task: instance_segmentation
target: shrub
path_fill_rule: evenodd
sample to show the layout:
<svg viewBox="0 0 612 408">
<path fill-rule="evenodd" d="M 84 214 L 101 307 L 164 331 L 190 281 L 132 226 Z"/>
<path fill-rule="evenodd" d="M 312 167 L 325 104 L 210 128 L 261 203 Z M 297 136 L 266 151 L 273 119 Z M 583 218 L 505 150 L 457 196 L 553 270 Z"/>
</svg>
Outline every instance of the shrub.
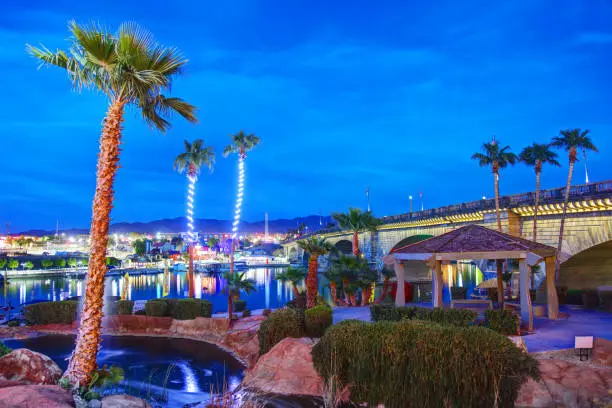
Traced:
<svg viewBox="0 0 612 408">
<path fill-rule="evenodd" d="M 454 300 L 458 299 L 459 300 L 463 300 L 467 298 L 467 288 L 463 287 L 462 287 L 455 286 L 451 287 L 451 298 Z"/>
<path fill-rule="evenodd" d="M 569 289 L 566 296 L 566 304 L 573 305 L 583 305 L 582 297 L 583 291 L 581 290 L 573 289 Z"/>
<path fill-rule="evenodd" d="M 583 291 L 582 298 L 585 309 L 593 309 L 597 308 L 599 300 L 599 296 L 597 290 L 593 289 L 588 289 Z"/>
<path fill-rule="evenodd" d="M 116 301 L 113 305 L 112 312 L 113 315 L 129 315 L 133 314 L 134 302 L 130 300 L 120 300 Z"/>
<path fill-rule="evenodd" d="M 259 354 L 262 355 L 266 353 L 276 344 L 285 338 L 289 337 L 293 337 L 297 338 L 302 337 L 303 333 L 302 326 L 299 316 L 294 309 L 284 308 L 286 309 L 279 309 L 271 313 L 269 317 L 261 323 L 258 333 L 259 345 Z"/>
<path fill-rule="evenodd" d="M 246 308 L 246 301 L 244 300 L 239 300 L 241 299 L 234 301 L 234 311 L 237 312 L 241 312 L 245 310 Z"/>
<path fill-rule="evenodd" d="M 603 309 L 607 311 L 611 311 L 612 313 L 612 291 L 600 291 L 599 294 L 600 300 L 600 304 Z"/>
<path fill-rule="evenodd" d="M 487 288 L 487 298 L 493 302 L 497 302 L 498 298 L 497 293 L 497 288 Z"/>
<path fill-rule="evenodd" d="M 270 309 L 264 309 L 262 313 L 263 316 L 268 317 L 272 312 L 272 310 Z"/>
<path fill-rule="evenodd" d="M 402 307 L 398 308 L 390 305 L 372 305 L 370 308 L 371 320 L 375 322 L 382 321 L 417 320 L 428 321 L 432 321 L 438 323 L 466 327 L 471 324 L 476 320 L 477 314 L 473 311 L 462 309 L 450 309 L 436 308 L 432 309 L 413 307 Z"/>
<path fill-rule="evenodd" d="M 566 304 L 567 297 L 568 291 L 568 287 L 566 286 L 556 286 L 557 295 L 559 304 Z"/>
<path fill-rule="evenodd" d="M 519 334 L 519 317 L 510 310 L 487 310 L 485 313 L 485 327 L 504 335 L 515 335 Z"/>
<path fill-rule="evenodd" d="M 166 300 L 161 299 L 153 299 L 147 301 L 145 305 L 145 312 L 146 316 L 155 317 L 162 317 L 166 316 L 167 310 L 168 309 Z"/>
<path fill-rule="evenodd" d="M 292 300 L 288 302 L 287 302 L 286 306 L 290 308 L 299 309 L 305 309 L 307 305 L 307 301 L 306 296 L 305 294 L 300 294 Z"/>
<path fill-rule="evenodd" d="M 76 318 L 78 305 L 78 301 L 68 301 L 48 302 L 43 302 L 24 306 L 24 319 L 32 325 L 55 324 L 71 324 Z"/>
<path fill-rule="evenodd" d="M 1 342 L 0 343 L 0 357 L 4 356 L 4 355 L 8 354 L 13 351 L 13 350 L 8 347 Z"/>
<path fill-rule="evenodd" d="M 388 408 L 420 407 L 429 408 L 448 406 L 459 407 L 513 407 L 520 387 L 530 376 L 537 380 L 539 376 L 537 361 L 517 347 L 506 337 L 485 328 L 444 326 L 432 323 L 410 321 L 369 323 L 352 320 L 330 327 L 312 350 L 314 366 L 324 379 L 336 379 L 341 384 L 351 384 L 351 400 L 355 403 L 367 403 L 369 407 L 381 404 Z"/>
<path fill-rule="evenodd" d="M 7 322 L 7 326 L 10 327 L 17 327 L 21 326 L 21 322 L 18 320 L 11 320 Z"/>
<path fill-rule="evenodd" d="M 210 318 L 212 315 L 213 310 L 213 306 L 211 302 L 206 300 L 199 300 L 200 304 L 200 314 L 198 314 L 202 317 Z"/>
<path fill-rule="evenodd" d="M 250 315 L 252 314 L 250 309 L 245 309 L 242 313 L 242 317 L 245 318 L 252 316 Z"/>
<path fill-rule="evenodd" d="M 201 312 L 201 308 L 200 303 L 198 299 L 187 298 L 185 299 L 178 299 L 176 303 L 172 309 L 171 317 L 178 320 L 192 320 L 199 316 Z"/>
<path fill-rule="evenodd" d="M 332 325 L 332 309 L 325 305 L 319 305 L 305 311 L 304 317 L 304 321 L 306 334 L 310 337 L 315 337 L 317 338 L 323 336 L 328 327 Z"/>
</svg>

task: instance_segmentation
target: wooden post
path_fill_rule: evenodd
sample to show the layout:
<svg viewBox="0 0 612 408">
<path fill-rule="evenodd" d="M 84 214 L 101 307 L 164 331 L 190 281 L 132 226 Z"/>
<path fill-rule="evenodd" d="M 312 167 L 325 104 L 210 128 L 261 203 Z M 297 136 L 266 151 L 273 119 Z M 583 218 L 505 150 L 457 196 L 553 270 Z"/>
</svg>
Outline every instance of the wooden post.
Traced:
<svg viewBox="0 0 612 408">
<path fill-rule="evenodd" d="M 527 264 L 526 259 L 519 259 L 519 265 L 520 277 L 519 277 L 521 317 L 522 323 L 529 331 L 533 331 L 533 310 L 531 302 L 530 290 L 530 268 Z"/>
<path fill-rule="evenodd" d="M 434 307 L 443 307 L 442 296 L 443 290 L 442 265 L 442 261 L 436 260 L 434 265 L 434 269 L 432 274 L 433 280 L 433 289 L 432 298 Z"/>
<path fill-rule="evenodd" d="M 400 261 L 396 259 L 394 264 L 394 268 L 397 282 L 397 288 L 396 292 L 395 303 L 396 307 L 401 307 L 405 306 L 405 293 L 404 286 L 405 278 L 404 265 L 402 265 Z"/>
<path fill-rule="evenodd" d="M 546 281 L 547 303 L 548 315 L 549 319 L 558 319 L 559 315 L 559 306 L 555 282 L 556 256 L 550 257 L 545 258 Z"/>
</svg>

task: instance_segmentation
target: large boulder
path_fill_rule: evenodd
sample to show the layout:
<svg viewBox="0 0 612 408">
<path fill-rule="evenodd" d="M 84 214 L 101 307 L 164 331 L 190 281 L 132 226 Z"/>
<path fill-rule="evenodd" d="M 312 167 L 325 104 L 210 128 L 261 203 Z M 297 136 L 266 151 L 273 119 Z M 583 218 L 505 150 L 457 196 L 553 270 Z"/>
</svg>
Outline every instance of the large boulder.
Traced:
<svg viewBox="0 0 612 408">
<path fill-rule="evenodd" d="M 226 332 L 221 341 L 221 345 L 233 351 L 238 357 L 244 361 L 249 368 L 253 367 L 259 355 L 259 348 L 258 331 L 262 321 L 266 318 L 262 316 L 251 316 L 251 317 L 240 319 L 233 324 L 231 329 Z"/>
<path fill-rule="evenodd" d="M 0 389 L 0 407 L 4 407 L 51 408 L 71 408 L 75 407 L 72 395 L 67 391 L 56 385 L 23 385 L 4 388 Z"/>
<path fill-rule="evenodd" d="M 324 391 L 324 382 L 315 369 L 313 365 L 311 353 L 314 341 L 308 338 L 287 338 L 279 342 L 267 353 L 261 356 L 253 368 L 247 373 L 242 383 L 243 388 L 252 389 L 264 392 L 285 395 L 299 395 L 322 396 Z"/>
<path fill-rule="evenodd" d="M 62 371 L 55 362 L 45 355 L 26 349 L 17 349 L 0 358 L 0 379 L 22 382 L 28 384 L 56 384 L 62 375 Z"/>
<path fill-rule="evenodd" d="M 612 341 L 601 338 L 596 338 L 595 341 L 593 351 L 593 361 L 598 364 L 606 366 L 612 366 Z"/>
<path fill-rule="evenodd" d="M 104 397 L 101 401 L 101 408 L 151 408 L 151 405 L 147 402 L 139 398 L 125 394 L 121 394 Z"/>
</svg>

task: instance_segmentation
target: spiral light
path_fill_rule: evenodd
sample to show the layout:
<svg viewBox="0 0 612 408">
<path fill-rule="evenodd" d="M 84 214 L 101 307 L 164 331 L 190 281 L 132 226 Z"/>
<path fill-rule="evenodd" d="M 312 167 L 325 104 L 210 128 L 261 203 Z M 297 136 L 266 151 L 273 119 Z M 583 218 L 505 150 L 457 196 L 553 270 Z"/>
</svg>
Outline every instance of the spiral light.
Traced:
<svg viewBox="0 0 612 408">
<path fill-rule="evenodd" d="M 242 155 L 239 157 L 238 166 L 239 171 L 238 182 L 238 191 L 233 224 L 232 233 L 232 241 L 237 237 L 238 227 L 240 219 L 244 188 L 244 180 L 245 176 L 244 163 L 244 158 Z"/>
<path fill-rule="evenodd" d="M 194 202 L 195 188 L 195 184 L 197 177 L 193 175 L 188 175 L 189 184 L 188 188 L 187 205 L 187 217 L 188 235 L 188 239 L 189 243 L 195 242 L 194 223 Z"/>
</svg>

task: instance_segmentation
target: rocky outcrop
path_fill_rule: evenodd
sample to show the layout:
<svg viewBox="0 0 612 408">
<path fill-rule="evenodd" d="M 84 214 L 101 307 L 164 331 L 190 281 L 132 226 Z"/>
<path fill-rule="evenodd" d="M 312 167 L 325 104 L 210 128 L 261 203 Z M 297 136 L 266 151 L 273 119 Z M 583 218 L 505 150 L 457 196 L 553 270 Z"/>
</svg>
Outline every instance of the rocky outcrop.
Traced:
<svg viewBox="0 0 612 408">
<path fill-rule="evenodd" d="M 549 360 L 540 360 L 541 381 L 537 382 L 530 378 L 521 389 L 516 403 L 516 407 L 552 407 L 556 406 L 573 407 L 592 407 L 594 401 L 609 397 L 609 391 L 612 387 L 612 369 L 596 367 L 562 360 L 551 359 Z"/>
<path fill-rule="evenodd" d="M 592 358 L 595 363 L 598 364 L 612 367 L 612 341 L 607 340 L 603 338 L 596 338 L 594 343 L 593 354 Z"/>
<path fill-rule="evenodd" d="M 29 384 L 57 384 L 58 381 L 62 374 L 61 369 L 48 357 L 42 354 L 26 349 L 18 349 L 0 358 L 0 379 L 23 382 Z"/>
<path fill-rule="evenodd" d="M 260 357 L 252 369 L 248 371 L 242 383 L 242 387 L 264 392 L 285 395 L 298 395 L 321 396 L 324 390 L 324 381 L 318 374 L 313 365 L 311 353 L 314 340 L 306 338 L 286 338 L 277 344 L 267 353 Z"/>
<path fill-rule="evenodd" d="M 60 387 L 56 385 L 23 385 L 4 388 L 0 388 L 0 407 L 4 407 L 51 408 L 73 408 L 75 405 L 71 394 Z"/>
<path fill-rule="evenodd" d="M 221 345 L 233 351 L 240 359 L 244 361 L 247 367 L 253 367 L 257 361 L 259 354 L 259 347 L 258 332 L 261 322 L 266 318 L 262 316 L 252 316 L 247 318 L 241 319 L 234 323 L 231 329 L 226 332 L 221 340 Z"/>
<path fill-rule="evenodd" d="M 101 401 L 101 408 L 151 408 L 151 405 L 145 401 L 139 398 L 125 394 L 121 394 L 104 397 Z"/>
</svg>

